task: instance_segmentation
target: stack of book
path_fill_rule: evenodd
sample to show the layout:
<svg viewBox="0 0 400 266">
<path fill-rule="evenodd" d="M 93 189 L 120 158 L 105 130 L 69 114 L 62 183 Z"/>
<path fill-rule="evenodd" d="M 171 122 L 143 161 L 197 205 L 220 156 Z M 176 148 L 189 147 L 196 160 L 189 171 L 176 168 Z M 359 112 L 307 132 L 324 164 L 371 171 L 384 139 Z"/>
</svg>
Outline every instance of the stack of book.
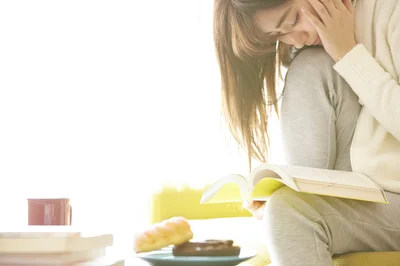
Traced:
<svg viewBox="0 0 400 266">
<path fill-rule="evenodd" d="M 66 265 L 73 266 L 124 266 L 124 260 L 108 259 L 106 255 L 106 248 L 113 246 L 113 234 L 92 234 L 71 231 L 67 231 L 62 227 L 53 227 L 31 227 L 25 231 L 0 232 L 0 266 L 62 266 Z"/>
</svg>

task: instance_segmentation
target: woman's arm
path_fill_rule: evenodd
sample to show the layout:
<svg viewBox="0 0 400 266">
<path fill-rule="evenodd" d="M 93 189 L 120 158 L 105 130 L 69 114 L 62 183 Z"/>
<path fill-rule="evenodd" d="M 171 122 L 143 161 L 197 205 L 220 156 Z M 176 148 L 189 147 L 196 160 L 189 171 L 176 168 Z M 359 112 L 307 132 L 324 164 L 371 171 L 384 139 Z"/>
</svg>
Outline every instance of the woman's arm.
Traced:
<svg viewBox="0 0 400 266">
<path fill-rule="evenodd" d="M 371 114 L 382 126 L 398 140 L 400 141 L 400 87 L 398 78 L 400 71 L 400 2 L 388 1 L 386 2 L 397 6 L 389 19 L 387 40 L 380 39 L 379 41 L 388 42 L 390 48 L 386 60 L 393 62 L 396 68 L 397 75 L 391 75 L 388 70 L 383 68 L 379 63 L 362 44 L 356 44 L 354 34 L 354 9 L 351 0 L 334 0 L 330 1 L 326 0 L 308 0 L 317 12 L 318 16 L 304 10 L 304 14 L 316 29 L 326 51 L 336 63 L 334 68 L 347 82 L 354 91 Z M 381 13 L 378 15 L 385 21 L 390 14 Z"/>
<path fill-rule="evenodd" d="M 387 72 L 362 44 L 359 44 L 334 65 L 334 69 L 348 82 L 350 86 L 358 96 L 363 104 L 369 111 L 374 118 L 390 133 L 400 142 L 400 87 L 399 80 L 396 80 L 391 74 Z M 390 36 L 390 40 L 391 56 L 395 66 L 397 67 L 397 72 L 399 72 L 400 62 L 400 26 L 397 27 Z"/>
</svg>

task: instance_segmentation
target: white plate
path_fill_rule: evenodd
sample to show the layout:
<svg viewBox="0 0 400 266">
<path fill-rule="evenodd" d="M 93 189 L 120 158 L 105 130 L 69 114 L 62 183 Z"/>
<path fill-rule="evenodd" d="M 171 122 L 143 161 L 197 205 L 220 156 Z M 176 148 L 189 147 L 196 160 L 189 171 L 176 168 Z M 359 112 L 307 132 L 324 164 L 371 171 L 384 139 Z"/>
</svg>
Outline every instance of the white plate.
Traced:
<svg viewBox="0 0 400 266">
<path fill-rule="evenodd" d="M 152 265 L 159 266 L 185 266 L 189 265 L 198 266 L 233 266 L 250 259 L 256 256 L 257 252 L 245 249 L 241 249 L 240 255 L 236 256 L 174 256 L 171 250 L 162 250 L 144 253 L 135 254 L 137 257 L 143 260 L 148 262 Z"/>
</svg>

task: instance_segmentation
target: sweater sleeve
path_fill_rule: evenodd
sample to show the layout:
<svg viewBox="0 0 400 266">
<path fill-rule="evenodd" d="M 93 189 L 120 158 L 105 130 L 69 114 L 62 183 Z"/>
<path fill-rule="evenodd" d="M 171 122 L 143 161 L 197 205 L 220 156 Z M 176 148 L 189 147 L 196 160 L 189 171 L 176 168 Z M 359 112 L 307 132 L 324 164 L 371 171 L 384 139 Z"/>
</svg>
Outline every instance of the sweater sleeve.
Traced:
<svg viewBox="0 0 400 266">
<path fill-rule="evenodd" d="M 358 96 L 364 107 L 368 109 L 372 116 L 390 133 L 400 142 L 400 86 L 398 78 L 400 73 L 397 73 L 397 79 L 387 72 L 362 44 L 358 44 L 339 61 L 334 65 L 334 69 L 345 79 L 353 90 Z M 400 27 L 396 27 L 391 36 L 390 40 L 391 56 L 395 66 L 397 67 L 397 72 L 399 72 L 400 60 Z"/>
</svg>

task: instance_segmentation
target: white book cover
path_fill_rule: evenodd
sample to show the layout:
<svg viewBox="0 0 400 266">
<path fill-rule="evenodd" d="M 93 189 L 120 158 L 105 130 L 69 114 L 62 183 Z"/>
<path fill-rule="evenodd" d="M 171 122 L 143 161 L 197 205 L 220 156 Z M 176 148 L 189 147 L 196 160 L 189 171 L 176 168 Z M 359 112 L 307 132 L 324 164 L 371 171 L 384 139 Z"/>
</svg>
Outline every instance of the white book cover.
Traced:
<svg viewBox="0 0 400 266">
<path fill-rule="evenodd" d="M 125 265 L 125 261 L 122 259 L 112 259 L 114 260 L 103 258 L 105 259 L 100 259 L 92 261 L 86 262 L 69 264 L 68 266 L 123 266 Z M 38 266 L 38 264 L 31 264 L 33 263 L 25 264 L 2 264 L 1 262 L 0 266 Z M 51 266 L 63 266 L 66 264 L 54 264 Z"/>
<path fill-rule="evenodd" d="M 83 262 L 92 261 L 104 257 L 106 254 L 106 249 L 104 248 L 102 249 L 92 250 L 80 252 L 76 252 L 61 254 L 4 254 L 6 253 L 0 254 L 0 264 L 9 265 L 27 265 L 25 264 L 40 266 L 68 265 L 74 264 L 79 262 Z"/>
<path fill-rule="evenodd" d="M 81 252 L 109 247 L 113 245 L 113 235 L 111 234 L 90 233 L 75 231 L 68 229 L 65 232 L 63 228 L 56 229 L 36 228 L 30 228 L 27 230 L 0 232 L 0 253 L 15 254 L 47 254 L 75 252 Z"/>
</svg>

